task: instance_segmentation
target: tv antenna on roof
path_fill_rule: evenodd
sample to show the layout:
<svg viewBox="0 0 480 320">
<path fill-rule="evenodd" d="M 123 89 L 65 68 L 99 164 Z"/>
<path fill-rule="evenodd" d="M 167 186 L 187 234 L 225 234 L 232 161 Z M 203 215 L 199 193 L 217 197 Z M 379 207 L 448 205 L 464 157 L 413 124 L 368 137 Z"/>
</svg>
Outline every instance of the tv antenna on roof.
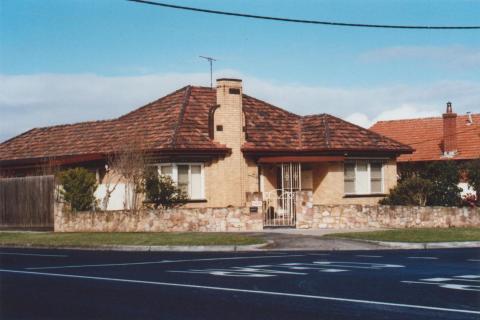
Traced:
<svg viewBox="0 0 480 320">
<path fill-rule="evenodd" d="M 217 60 L 211 57 L 203 56 L 198 56 L 201 58 L 208 60 L 208 61 L 210 65 L 210 87 L 213 88 L 213 65 L 213 61 L 217 61 Z"/>
</svg>

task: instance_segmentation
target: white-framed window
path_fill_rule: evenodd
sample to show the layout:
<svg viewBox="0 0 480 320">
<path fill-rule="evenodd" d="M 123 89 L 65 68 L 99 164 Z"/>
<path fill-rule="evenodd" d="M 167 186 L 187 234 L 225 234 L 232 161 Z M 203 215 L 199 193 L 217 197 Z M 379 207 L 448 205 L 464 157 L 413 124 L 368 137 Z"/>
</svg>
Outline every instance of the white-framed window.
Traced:
<svg viewBox="0 0 480 320">
<path fill-rule="evenodd" d="M 186 193 L 187 193 L 190 199 L 195 200 L 200 200 L 205 198 L 204 189 L 204 168 L 202 163 L 167 163 L 157 165 L 158 167 L 159 174 L 164 175 L 170 176 L 177 186 Z"/>
<path fill-rule="evenodd" d="M 349 195 L 380 194 L 384 193 L 384 174 L 383 163 L 382 161 L 368 160 L 357 160 L 355 161 L 346 161 L 344 164 L 344 194 Z"/>
</svg>

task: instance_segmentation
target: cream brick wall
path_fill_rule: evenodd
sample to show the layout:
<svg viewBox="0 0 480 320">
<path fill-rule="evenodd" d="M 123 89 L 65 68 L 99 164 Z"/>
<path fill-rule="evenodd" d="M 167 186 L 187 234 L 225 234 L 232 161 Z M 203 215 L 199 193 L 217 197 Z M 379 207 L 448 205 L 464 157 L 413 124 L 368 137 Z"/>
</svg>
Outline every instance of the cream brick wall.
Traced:
<svg viewBox="0 0 480 320">
<path fill-rule="evenodd" d="M 313 198 L 314 204 L 323 204 L 327 205 L 334 204 L 355 204 L 372 205 L 377 204 L 382 197 L 358 197 L 344 198 L 344 168 L 342 162 L 331 162 L 315 165 L 313 171 Z M 397 175 L 396 160 L 389 160 L 384 166 L 384 190 L 386 193 L 397 184 Z"/>
</svg>

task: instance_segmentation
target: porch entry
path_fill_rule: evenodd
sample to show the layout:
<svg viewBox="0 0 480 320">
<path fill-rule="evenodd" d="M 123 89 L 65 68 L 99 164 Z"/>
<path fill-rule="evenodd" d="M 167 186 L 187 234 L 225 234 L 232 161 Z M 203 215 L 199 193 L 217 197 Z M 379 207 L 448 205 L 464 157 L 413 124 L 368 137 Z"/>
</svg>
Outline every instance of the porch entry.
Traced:
<svg viewBox="0 0 480 320">
<path fill-rule="evenodd" d="M 264 206 L 263 210 L 264 214 L 264 227 L 294 227 L 296 223 L 296 192 L 301 190 L 301 163 L 296 163 L 290 162 L 288 163 L 282 163 L 277 165 L 277 189 L 264 193 Z"/>
</svg>

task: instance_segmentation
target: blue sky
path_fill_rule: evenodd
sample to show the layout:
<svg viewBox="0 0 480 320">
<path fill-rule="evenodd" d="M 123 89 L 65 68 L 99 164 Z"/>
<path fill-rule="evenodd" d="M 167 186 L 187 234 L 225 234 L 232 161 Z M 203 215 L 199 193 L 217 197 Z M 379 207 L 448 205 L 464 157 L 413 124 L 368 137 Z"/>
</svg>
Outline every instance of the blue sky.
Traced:
<svg viewBox="0 0 480 320">
<path fill-rule="evenodd" d="M 452 100 L 456 112 L 480 112 L 480 30 L 443 31 L 423 30 L 358 29 L 295 24 L 202 14 L 143 5 L 125 1 L 61 0 L 1 0 L 0 5 L 0 132 L 0 141 L 33 127 L 62 123 L 115 117 L 186 84 L 209 85 L 208 66 L 198 55 L 209 55 L 217 58 L 215 76 L 234 76 L 243 78 L 246 92 L 300 114 L 328 112 L 365 126 L 379 119 L 436 115 L 442 113 L 446 100 Z M 229 11 L 295 18 L 364 23 L 432 25 L 479 25 L 480 1 L 439 0 L 435 1 L 266 1 L 184 1 L 177 4 Z"/>
</svg>

